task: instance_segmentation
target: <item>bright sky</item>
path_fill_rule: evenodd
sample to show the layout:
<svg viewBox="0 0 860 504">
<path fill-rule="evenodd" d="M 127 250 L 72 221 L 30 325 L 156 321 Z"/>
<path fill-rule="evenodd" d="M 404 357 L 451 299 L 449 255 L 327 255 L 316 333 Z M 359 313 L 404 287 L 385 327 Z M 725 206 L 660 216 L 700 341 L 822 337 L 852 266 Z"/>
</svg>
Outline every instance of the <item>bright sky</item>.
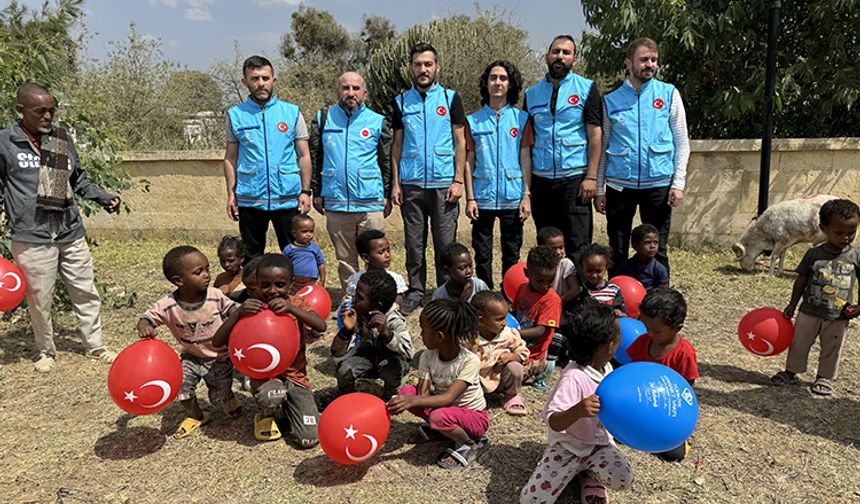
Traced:
<svg viewBox="0 0 860 504">
<path fill-rule="evenodd" d="M 206 70 L 216 58 L 232 58 L 234 40 L 238 40 L 244 53 L 276 54 L 281 35 L 290 29 L 290 16 L 298 7 L 300 0 L 86 0 L 84 5 L 88 30 L 95 36 L 90 40 L 88 49 L 91 56 L 101 58 L 107 53 L 109 40 L 121 40 L 127 33 L 130 22 L 135 22 L 140 34 L 160 38 L 165 56 L 193 69 Z M 399 31 L 419 23 L 426 24 L 429 20 L 454 14 L 475 14 L 475 1 L 445 0 L 423 2 L 380 0 L 305 0 L 305 5 L 330 12 L 338 22 L 351 32 L 360 31 L 362 15 L 381 15 L 390 19 Z M 497 0 L 480 5 L 485 9 L 497 7 L 511 13 L 511 19 L 530 34 L 530 46 L 542 49 L 556 34 L 569 33 L 578 38 L 585 27 L 580 0 L 539 0 L 526 3 L 512 0 Z M 23 5 L 39 8 L 44 0 L 18 0 Z M 1 5 L 9 0 L 0 0 Z"/>
</svg>

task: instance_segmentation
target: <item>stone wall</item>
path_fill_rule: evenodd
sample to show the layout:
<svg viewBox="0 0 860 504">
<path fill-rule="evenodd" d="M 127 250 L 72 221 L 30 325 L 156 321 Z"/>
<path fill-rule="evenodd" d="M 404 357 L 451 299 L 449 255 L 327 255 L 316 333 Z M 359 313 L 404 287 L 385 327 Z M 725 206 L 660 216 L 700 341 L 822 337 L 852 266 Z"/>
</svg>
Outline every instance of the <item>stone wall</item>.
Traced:
<svg viewBox="0 0 860 504">
<path fill-rule="evenodd" d="M 227 233 L 238 234 L 238 226 L 227 218 L 225 208 L 226 196 L 222 165 L 223 151 L 184 151 L 180 152 L 139 152 L 125 154 L 123 166 L 136 178 L 147 179 L 151 190 L 147 193 L 138 188 L 122 196 L 133 208 L 132 214 L 117 216 L 102 214 L 87 219 L 86 225 L 92 237 L 123 238 L 217 239 Z M 723 246 L 732 242 L 743 232 L 757 208 L 760 140 L 697 140 L 692 142 L 692 153 L 688 170 L 687 190 L 681 206 L 674 212 L 671 239 L 672 244 L 694 247 L 705 245 Z M 811 194 L 823 193 L 855 199 L 860 193 L 860 138 L 775 140 L 772 157 L 770 203 Z M 605 218 L 595 215 L 595 241 L 605 242 Z M 388 222 L 398 226 L 402 223 L 396 213 Z M 465 219 L 461 216 L 461 230 L 468 230 Z"/>
</svg>

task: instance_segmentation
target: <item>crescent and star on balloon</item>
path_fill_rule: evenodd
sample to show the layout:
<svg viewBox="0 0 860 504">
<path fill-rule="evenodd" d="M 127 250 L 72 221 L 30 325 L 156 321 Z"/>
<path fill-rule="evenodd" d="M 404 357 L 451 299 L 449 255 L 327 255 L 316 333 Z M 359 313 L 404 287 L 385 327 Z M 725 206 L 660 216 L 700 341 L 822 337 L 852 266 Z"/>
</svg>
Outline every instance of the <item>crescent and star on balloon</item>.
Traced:
<svg viewBox="0 0 860 504">
<path fill-rule="evenodd" d="M 165 380 L 151 380 L 141 385 L 138 389 L 139 391 L 148 386 L 155 386 L 161 388 L 162 396 L 156 403 L 145 405 L 141 405 L 142 407 L 151 408 L 157 408 L 167 401 L 171 393 L 171 387 Z M 133 391 L 124 392 L 124 399 L 130 402 L 134 403 L 135 400 L 139 398 Z"/>
<path fill-rule="evenodd" d="M 748 347 L 750 351 L 756 354 L 764 356 L 773 354 L 774 350 L 775 350 L 773 344 L 767 340 L 762 338 L 758 338 L 752 331 L 747 331 L 747 339 L 750 341 L 761 341 L 767 345 L 767 350 L 763 351 L 759 351 L 755 349 L 751 346 Z"/>
<path fill-rule="evenodd" d="M 351 460 L 355 462 L 362 462 L 367 460 L 374 455 L 378 448 L 378 442 L 374 436 L 366 434 L 362 434 L 372 445 L 366 454 L 361 456 L 354 456 L 350 451 L 348 446 L 346 446 L 345 451 L 346 456 Z M 351 439 L 356 440 L 356 436 L 359 432 L 356 428 L 355 430 L 352 423 L 346 428 L 344 428 L 345 434 L 345 439 Z"/>
</svg>

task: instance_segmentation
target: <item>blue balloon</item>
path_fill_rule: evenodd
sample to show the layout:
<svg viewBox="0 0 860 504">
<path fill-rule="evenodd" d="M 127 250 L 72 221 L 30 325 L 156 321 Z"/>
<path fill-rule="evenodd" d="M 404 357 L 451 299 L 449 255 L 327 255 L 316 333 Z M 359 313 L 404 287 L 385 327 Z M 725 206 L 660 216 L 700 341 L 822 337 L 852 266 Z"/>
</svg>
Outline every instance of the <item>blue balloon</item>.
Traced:
<svg viewBox="0 0 860 504">
<path fill-rule="evenodd" d="M 619 368 L 606 376 L 596 390 L 600 403 L 599 419 L 610 433 L 622 443 L 636 450 L 654 453 L 667 451 L 681 445 L 694 431 L 698 417 L 698 402 L 693 389 L 683 377 L 673 370 L 663 365 L 650 362 L 635 362 Z"/>
<path fill-rule="evenodd" d="M 637 319 L 627 317 L 623 317 L 618 320 L 620 328 L 621 337 L 621 341 L 619 346 L 615 353 L 614 357 L 616 361 L 622 364 L 627 364 L 631 362 L 631 359 L 627 353 L 627 350 L 639 337 L 647 332 L 645 325 Z"/>
<path fill-rule="evenodd" d="M 520 325 L 516 318 L 510 313 L 508 313 L 506 319 L 506 326 L 515 329 L 519 330 L 520 329 Z"/>
<path fill-rule="evenodd" d="M 339 307 L 337 311 L 336 321 L 338 330 L 339 330 L 343 328 L 343 323 L 341 319 L 341 308 Z M 352 305 L 352 300 L 350 299 L 343 303 L 342 302 L 341 307 L 345 304 L 347 309 L 351 309 Z"/>
</svg>

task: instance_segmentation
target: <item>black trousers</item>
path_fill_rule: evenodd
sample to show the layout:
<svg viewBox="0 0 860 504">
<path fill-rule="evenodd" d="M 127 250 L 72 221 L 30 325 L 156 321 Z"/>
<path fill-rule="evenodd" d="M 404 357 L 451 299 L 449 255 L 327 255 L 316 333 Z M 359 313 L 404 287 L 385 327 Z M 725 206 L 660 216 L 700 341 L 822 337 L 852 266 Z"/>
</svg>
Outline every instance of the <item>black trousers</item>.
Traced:
<svg viewBox="0 0 860 504">
<path fill-rule="evenodd" d="M 475 252 L 476 276 L 488 284 L 491 290 L 494 286 L 493 277 L 493 235 L 495 220 L 498 219 L 500 224 L 500 244 L 502 255 L 502 278 L 509 268 L 519 262 L 523 236 L 523 224 L 519 216 L 519 209 L 512 210 L 479 210 L 479 216 L 477 220 L 472 221 L 472 246 Z"/>
<path fill-rule="evenodd" d="M 633 219 L 638 207 L 640 213 L 641 221 L 655 226 L 659 233 L 659 246 L 656 259 L 668 268 L 667 243 L 671 222 L 671 208 L 668 204 L 668 197 L 670 186 L 657 188 L 641 189 L 625 189 L 621 192 L 607 186 L 606 193 L 606 208 L 607 232 L 610 245 L 613 251 L 613 262 L 616 269 L 628 256 Z"/>
<path fill-rule="evenodd" d="M 536 176 L 532 176 L 531 193 L 532 211 L 537 231 L 549 225 L 558 228 L 564 235 L 566 255 L 572 259 L 578 250 L 587 245 L 591 244 L 593 231 L 591 202 L 582 202 L 578 194 L 584 175 L 580 175 L 561 179 L 549 179 Z"/>
<path fill-rule="evenodd" d="M 272 223 L 277 237 L 280 252 L 293 240 L 292 229 L 292 218 L 300 212 L 296 209 L 268 211 L 259 209 L 239 206 L 239 228 L 241 237 L 248 250 L 246 261 L 262 255 L 265 251 L 266 237 L 270 221 Z"/>
</svg>

